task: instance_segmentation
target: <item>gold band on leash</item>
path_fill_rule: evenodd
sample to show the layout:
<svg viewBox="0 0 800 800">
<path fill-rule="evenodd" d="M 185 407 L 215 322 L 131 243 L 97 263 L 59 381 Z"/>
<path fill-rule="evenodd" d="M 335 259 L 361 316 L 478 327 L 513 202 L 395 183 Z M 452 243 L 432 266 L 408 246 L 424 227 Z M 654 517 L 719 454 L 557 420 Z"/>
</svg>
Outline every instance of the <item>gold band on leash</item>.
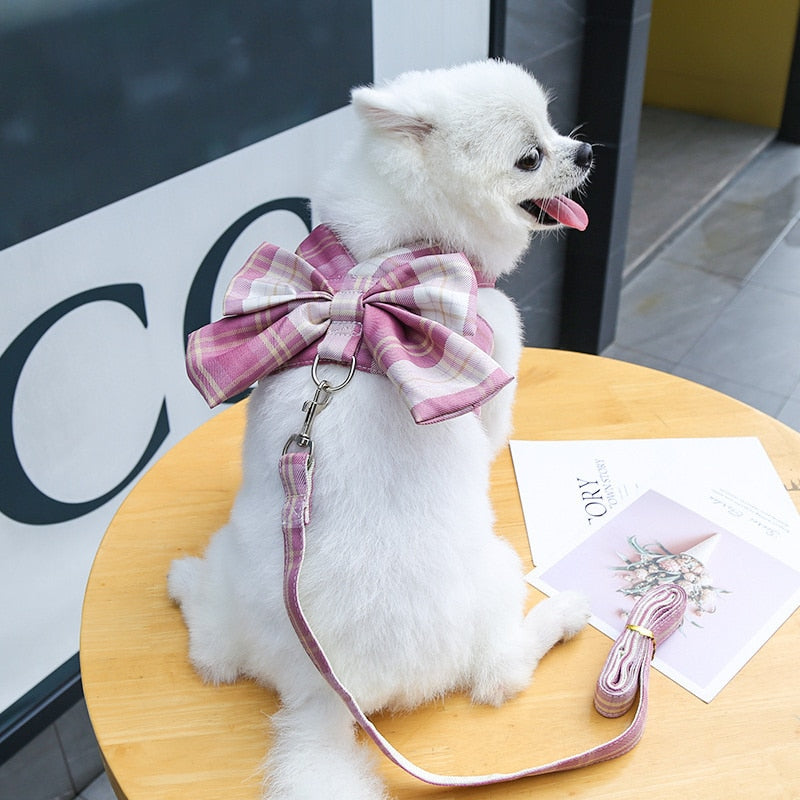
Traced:
<svg viewBox="0 0 800 800">
<path fill-rule="evenodd" d="M 651 639 L 653 648 L 653 658 L 656 651 L 656 641 L 654 633 L 650 630 L 641 626 L 633 624 L 627 624 L 626 628 L 632 631 Z"/>
</svg>

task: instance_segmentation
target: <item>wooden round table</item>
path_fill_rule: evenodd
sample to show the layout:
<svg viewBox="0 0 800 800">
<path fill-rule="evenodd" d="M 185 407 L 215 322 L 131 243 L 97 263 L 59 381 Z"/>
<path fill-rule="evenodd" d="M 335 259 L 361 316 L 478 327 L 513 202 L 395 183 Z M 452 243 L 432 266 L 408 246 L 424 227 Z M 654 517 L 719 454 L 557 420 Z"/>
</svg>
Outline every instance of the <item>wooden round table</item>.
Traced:
<svg viewBox="0 0 800 800">
<path fill-rule="evenodd" d="M 202 553 L 211 534 L 225 522 L 240 479 L 239 455 L 245 412 L 244 402 L 214 417 L 173 448 L 145 475 L 120 508 L 100 546 L 87 586 L 81 633 L 81 666 L 86 703 L 113 787 L 121 800 L 254 800 L 260 796 L 260 767 L 270 742 L 268 716 L 278 707 L 274 694 L 250 681 L 215 687 L 202 684 L 187 660 L 187 630 L 166 592 L 166 573 L 174 557 Z M 762 798 L 800 799 L 800 612 L 795 613 L 708 706 L 656 671 L 652 673 L 650 714 L 643 740 L 629 755 L 597 766 L 486 788 L 444 790 L 419 783 L 385 760 L 378 763 L 393 798 L 583 798 L 619 800 L 647 797 Z M 527 349 L 522 359 L 515 413 L 515 438 L 543 440 L 732 436 L 758 436 L 796 503 L 800 505 L 800 434 L 738 401 L 680 378 L 622 362 L 572 352 Z M 477 707 L 458 694 L 407 715 L 376 717 L 377 725 L 406 756 L 430 770 L 452 774 L 510 771 L 570 754 L 610 738 L 625 728 L 631 715 L 609 721 L 593 712 L 593 688 L 611 641 L 591 627 L 544 657 L 528 690 L 499 709 Z M 510 456 L 505 450 L 494 465 L 492 493 L 499 532 L 516 546 L 528 569 L 531 559 Z M 531 588 L 531 605 L 542 596 Z M 323 762 L 308 769 L 326 769 Z"/>
</svg>

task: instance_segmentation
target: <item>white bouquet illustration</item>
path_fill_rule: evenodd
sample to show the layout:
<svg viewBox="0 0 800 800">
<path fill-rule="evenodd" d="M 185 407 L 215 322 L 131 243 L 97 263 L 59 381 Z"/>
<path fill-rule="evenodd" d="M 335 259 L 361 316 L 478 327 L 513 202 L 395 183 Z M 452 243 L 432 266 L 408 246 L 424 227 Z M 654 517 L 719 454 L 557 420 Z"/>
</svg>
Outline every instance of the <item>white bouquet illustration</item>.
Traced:
<svg viewBox="0 0 800 800">
<path fill-rule="evenodd" d="M 717 609 L 718 595 L 731 593 L 727 590 L 714 586 L 707 564 L 721 537 L 720 533 L 714 533 L 687 550 L 675 554 L 658 542 L 645 546 L 639 543 L 636 536 L 630 536 L 627 540 L 638 558 L 617 554 L 625 565 L 611 567 L 626 584 L 617 590 L 626 596 L 639 597 L 654 586 L 669 583 L 678 585 L 686 590 L 689 600 L 687 612 L 699 617 L 703 614 L 713 614 Z"/>
</svg>

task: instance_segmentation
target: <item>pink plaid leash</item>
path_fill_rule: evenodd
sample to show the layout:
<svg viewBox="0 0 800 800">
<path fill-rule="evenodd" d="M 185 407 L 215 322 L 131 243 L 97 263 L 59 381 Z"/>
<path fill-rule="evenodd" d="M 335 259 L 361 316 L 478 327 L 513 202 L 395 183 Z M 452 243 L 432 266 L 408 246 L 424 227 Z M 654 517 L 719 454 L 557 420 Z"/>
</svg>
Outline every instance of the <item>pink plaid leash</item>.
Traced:
<svg viewBox="0 0 800 800">
<path fill-rule="evenodd" d="M 612 740 L 575 755 L 545 764 L 509 773 L 497 773 L 473 776 L 456 776 L 433 773 L 416 765 L 395 749 L 372 723 L 339 679 L 308 623 L 299 602 L 298 587 L 304 554 L 306 526 L 309 520 L 312 489 L 313 460 L 308 452 L 285 452 L 280 459 L 280 473 L 286 496 L 283 512 L 283 525 L 285 552 L 284 599 L 291 622 L 307 653 L 318 670 L 347 706 L 355 720 L 385 756 L 410 775 L 428 784 L 452 787 L 477 786 L 513 781 L 521 778 L 584 767 L 624 755 L 636 745 L 643 735 L 647 714 L 650 665 L 657 646 L 668 638 L 682 623 L 687 603 L 686 590 L 673 584 L 664 584 L 651 589 L 637 601 L 630 613 L 627 626 L 614 643 L 597 683 L 594 702 L 597 711 L 605 717 L 620 717 L 632 707 L 638 691 L 639 701 L 635 715 L 628 728 Z"/>
<path fill-rule="evenodd" d="M 225 318 L 191 334 L 187 349 L 187 374 L 212 407 L 244 390 L 256 380 L 287 366 L 310 364 L 317 392 L 302 408 L 307 413 L 301 431 L 288 438 L 278 465 L 285 496 L 282 518 L 284 541 L 284 598 L 289 618 L 308 656 L 377 747 L 395 764 L 425 783 L 443 786 L 486 785 L 586 766 L 627 754 L 643 735 L 647 711 L 649 667 L 656 648 L 681 625 L 688 599 L 683 588 L 669 584 L 656 587 L 639 599 L 630 613 L 628 624 L 613 646 L 595 689 L 595 708 L 606 717 L 622 716 L 633 704 L 638 690 L 639 704 L 630 726 L 614 739 L 576 755 L 516 772 L 471 776 L 438 775 L 418 767 L 396 750 L 377 730 L 336 675 L 301 608 L 298 592 L 313 490 L 313 422 L 334 395 L 350 383 L 356 369 L 385 374 L 396 385 L 418 424 L 437 422 L 477 409 L 512 379 L 486 354 L 491 348 L 491 332 L 476 312 L 477 278 L 463 254 L 442 254 L 438 249 L 419 246 L 358 264 L 329 229 L 318 226 L 293 254 L 271 245 L 262 245 L 234 278 L 225 299 Z M 350 365 L 347 377 L 338 386 L 318 378 L 317 365 L 321 360 Z"/>
</svg>

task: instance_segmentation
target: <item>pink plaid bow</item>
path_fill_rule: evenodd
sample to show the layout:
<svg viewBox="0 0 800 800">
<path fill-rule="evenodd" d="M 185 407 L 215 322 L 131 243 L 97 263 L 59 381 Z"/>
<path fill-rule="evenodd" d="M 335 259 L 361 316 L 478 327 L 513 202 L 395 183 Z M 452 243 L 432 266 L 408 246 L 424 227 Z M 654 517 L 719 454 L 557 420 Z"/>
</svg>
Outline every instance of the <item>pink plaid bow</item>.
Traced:
<svg viewBox="0 0 800 800">
<path fill-rule="evenodd" d="M 266 243 L 259 247 L 232 281 L 224 298 L 224 318 L 190 334 L 186 356 L 188 376 L 212 407 L 242 391 L 256 381 L 288 365 L 310 364 L 316 354 L 321 360 L 349 364 L 353 358 L 359 369 L 386 374 L 399 389 L 417 423 L 439 422 L 479 407 L 513 379 L 486 354 L 491 348 L 491 330 L 476 312 L 477 282 L 474 270 L 463 254 L 444 254 L 433 248 L 402 249 L 358 264 L 330 230 L 319 225 L 299 247 L 296 254 Z"/>
</svg>

